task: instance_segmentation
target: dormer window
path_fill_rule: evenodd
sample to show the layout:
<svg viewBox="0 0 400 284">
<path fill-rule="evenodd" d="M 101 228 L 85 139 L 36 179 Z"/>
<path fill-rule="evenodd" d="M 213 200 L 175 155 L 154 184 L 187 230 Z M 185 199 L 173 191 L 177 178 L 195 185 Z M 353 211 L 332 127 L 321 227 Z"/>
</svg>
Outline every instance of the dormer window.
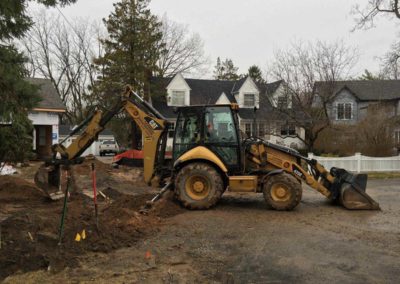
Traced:
<svg viewBox="0 0 400 284">
<path fill-rule="evenodd" d="M 185 105 L 185 91 L 175 90 L 173 90 L 170 99 L 170 105 L 175 106 L 181 106 Z"/>
<path fill-rule="evenodd" d="M 254 107 L 255 105 L 255 94 L 244 94 L 244 98 L 243 105 L 245 107 Z"/>
<path fill-rule="evenodd" d="M 338 103 L 337 106 L 337 120 L 351 120 L 352 118 L 352 103 Z"/>
<path fill-rule="evenodd" d="M 288 100 L 287 96 L 279 96 L 278 98 L 277 105 L 278 109 L 287 109 L 288 107 Z"/>
</svg>

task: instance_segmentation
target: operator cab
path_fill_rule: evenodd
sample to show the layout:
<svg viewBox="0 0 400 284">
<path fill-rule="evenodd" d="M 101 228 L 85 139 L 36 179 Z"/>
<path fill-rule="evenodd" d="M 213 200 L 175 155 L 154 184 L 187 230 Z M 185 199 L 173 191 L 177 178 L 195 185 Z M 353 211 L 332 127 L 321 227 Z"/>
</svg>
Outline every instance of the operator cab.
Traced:
<svg viewBox="0 0 400 284">
<path fill-rule="evenodd" d="M 238 129 L 238 122 L 235 108 L 230 105 L 213 105 L 211 106 L 195 106 L 181 107 L 177 110 L 179 112 L 175 128 L 175 133 L 173 149 L 173 159 L 174 161 L 187 151 L 198 146 L 203 146 L 208 148 L 220 158 L 228 168 L 229 174 L 240 173 L 241 157 L 241 147 Z"/>
</svg>

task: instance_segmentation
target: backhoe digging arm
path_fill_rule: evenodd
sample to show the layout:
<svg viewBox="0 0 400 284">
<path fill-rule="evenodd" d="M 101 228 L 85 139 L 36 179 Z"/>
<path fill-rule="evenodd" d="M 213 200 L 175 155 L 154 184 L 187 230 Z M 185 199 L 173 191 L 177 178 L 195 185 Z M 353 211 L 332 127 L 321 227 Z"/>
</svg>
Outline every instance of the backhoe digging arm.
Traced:
<svg viewBox="0 0 400 284">
<path fill-rule="evenodd" d="M 53 199 L 52 191 L 57 191 L 59 182 L 60 165 L 67 165 L 82 162 L 80 155 L 97 139 L 99 134 L 113 117 L 122 111 L 124 111 L 131 116 L 142 132 L 143 136 L 144 170 L 144 178 L 146 183 L 150 184 L 153 179 L 160 183 L 160 179 L 156 173 L 162 166 L 165 153 L 167 134 L 167 120 L 156 110 L 139 96 L 128 86 L 118 102 L 109 110 L 105 112 L 98 110 L 72 131 L 70 135 L 58 144 L 53 145 L 52 150 L 53 154 L 51 160 L 46 161 L 45 165 L 41 167 L 35 177 L 35 183 L 41 188 Z M 61 144 L 67 140 L 67 139 L 82 130 L 81 134 L 67 147 Z"/>
</svg>

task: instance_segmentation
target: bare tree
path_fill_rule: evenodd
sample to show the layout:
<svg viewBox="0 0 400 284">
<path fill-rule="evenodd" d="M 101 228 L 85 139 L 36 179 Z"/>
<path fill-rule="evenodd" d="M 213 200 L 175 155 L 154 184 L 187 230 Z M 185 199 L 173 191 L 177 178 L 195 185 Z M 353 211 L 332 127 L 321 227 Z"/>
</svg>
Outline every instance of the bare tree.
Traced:
<svg viewBox="0 0 400 284">
<path fill-rule="evenodd" d="M 358 53 L 356 49 L 348 47 L 341 41 L 337 41 L 332 43 L 327 43 L 318 41 L 315 43 L 303 43 L 301 42 L 293 43 L 289 49 L 276 51 L 274 60 L 269 69 L 271 75 L 275 80 L 284 80 L 286 101 L 293 107 L 280 107 L 277 101 L 280 121 L 286 119 L 305 130 L 305 138 L 299 137 L 307 146 L 310 151 L 314 149 L 314 144 L 320 134 L 323 130 L 331 125 L 329 117 L 329 103 L 334 90 L 336 81 L 344 79 L 348 77 L 351 70 L 357 61 L 358 57 Z M 317 91 L 315 90 L 316 82 L 320 81 L 324 82 Z"/>
<path fill-rule="evenodd" d="M 60 16 L 56 16 L 43 10 L 34 15 L 35 24 L 21 42 L 29 59 L 28 68 L 32 77 L 35 76 L 43 77 L 51 80 L 58 94 L 67 107 L 67 114 L 68 120 L 72 123 L 77 123 L 84 119 L 86 115 L 87 107 L 91 105 L 93 101 L 89 91 L 96 78 L 96 71 L 92 63 L 93 58 L 97 56 L 102 50 L 98 48 L 98 39 L 101 32 L 100 26 L 81 19 L 70 22 Z"/>
<path fill-rule="evenodd" d="M 381 59 L 381 72 L 379 73 L 383 74 L 384 78 L 387 79 L 394 79 L 396 80 L 400 78 L 400 42 L 396 42 L 391 45 L 391 46 L 390 50 L 384 54 L 384 55 Z"/>
<path fill-rule="evenodd" d="M 367 4 L 361 8 L 360 5 L 355 5 L 352 12 L 356 17 L 356 25 L 353 29 L 359 29 L 363 28 L 367 29 L 373 27 L 375 18 L 379 15 L 385 15 L 383 14 L 389 15 L 396 18 L 400 20 L 400 5 L 399 0 L 368 0 Z"/>
<path fill-rule="evenodd" d="M 204 49 L 204 43 L 199 34 L 195 33 L 190 33 L 187 25 L 182 25 L 171 20 L 164 16 L 162 20 L 162 32 L 163 36 L 161 41 L 164 45 L 164 51 L 158 61 L 159 75 L 162 76 L 168 77 L 178 73 L 202 75 L 204 74 L 209 64 L 209 59 L 205 56 Z"/>
<path fill-rule="evenodd" d="M 358 143 L 361 147 L 362 153 L 369 156 L 390 156 L 394 154 L 394 149 L 395 145 L 393 137 L 393 130 L 399 123 L 399 118 L 391 114 L 395 113 L 392 105 L 381 103 L 376 103 L 378 104 L 368 106 L 368 114 L 363 120 L 358 123 L 355 135 L 358 139 Z"/>
</svg>

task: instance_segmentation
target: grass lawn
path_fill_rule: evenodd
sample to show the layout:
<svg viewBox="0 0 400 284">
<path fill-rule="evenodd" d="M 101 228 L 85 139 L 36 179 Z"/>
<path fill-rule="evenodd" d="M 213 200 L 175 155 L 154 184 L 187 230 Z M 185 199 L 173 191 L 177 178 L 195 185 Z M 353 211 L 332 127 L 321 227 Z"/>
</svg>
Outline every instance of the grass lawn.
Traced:
<svg viewBox="0 0 400 284">
<path fill-rule="evenodd" d="M 369 172 L 368 174 L 368 178 L 371 179 L 381 179 L 396 178 L 400 178 L 400 172 L 398 171 L 396 172 Z"/>
</svg>

